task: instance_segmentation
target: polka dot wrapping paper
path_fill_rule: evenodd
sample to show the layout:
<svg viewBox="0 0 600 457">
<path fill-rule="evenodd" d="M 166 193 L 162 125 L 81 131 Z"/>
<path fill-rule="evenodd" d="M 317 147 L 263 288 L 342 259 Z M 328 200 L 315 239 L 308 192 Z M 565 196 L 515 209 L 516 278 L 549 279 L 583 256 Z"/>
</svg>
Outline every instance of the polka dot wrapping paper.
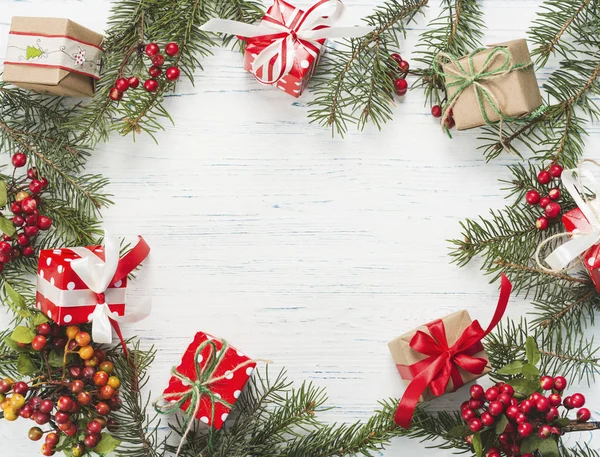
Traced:
<svg viewBox="0 0 600 457">
<path fill-rule="evenodd" d="M 80 249 L 87 249 L 104 261 L 104 246 L 88 246 L 84 248 L 67 248 L 42 250 L 39 255 L 36 300 L 36 306 L 51 319 L 60 325 L 69 325 L 80 324 L 89 322 L 90 315 L 95 309 L 97 302 L 96 294 L 88 288 L 83 281 L 71 267 L 71 262 L 81 257 L 76 251 Z M 111 311 L 123 316 L 125 312 L 125 296 L 127 284 L 127 277 L 118 281 L 111 281 L 105 293 L 106 302 Z"/>
<path fill-rule="evenodd" d="M 562 221 L 567 231 L 575 235 L 578 233 L 587 233 L 591 232 L 593 228 L 585 216 L 579 208 L 576 208 L 565 213 L 562 217 Z M 596 289 L 600 292 L 600 244 L 596 244 L 586 251 L 581 260 L 583 265 L 586 269 Z"/>
<path fill-rule="evenodd" d="M 231 405 L 234 405 L 249 379 L 257 363 L 251 362 L 236 370 L 233 369 L 251 360 L 244 354 L 233 347 L 229 345 L 212 377 L 217 378 L 224 376 L 224 378 L 211 383 L 208 387 L 213 394 Z M 204 367 L 203 363 L 208 359 L 211 350 L 210 346 L 206 346 L 200 353 L 197 360 L 194 360 L 196 352 L 200 345 L 208 340 L 212 340 L 220 352 L 223 346 L 222 341 L 204 332 L 198 332 L 193 341 L 188 347 L 182 358 L 181 363 L 175 370 L 193 381 L 197 381 L 196 372 L 196 363 Z M 202 395 L 200 402 L 200 406 L 195 418 L 216 429 L 221 429 L 230 412 L 231 408 L 219 402 L 215 402 L 214 409 L 214 418 L 212 401 L 208 395 Z M 186 391 L 189 387 L 176 377 L 172 376 L 163 394 L 169 394 Z M 189 400 L 181 404 L 181 409 L 186 411 L 193 406 Z M 172 401 L 177 401 L 180 397 L 170 397 Z"/>
<path fill-rule="evenodd" d="M 319 48 L 310 42 L 297 40 L 294 46 L 295 50 L 295 56 L 293 66 L 289 72 L 274 84 L 278 88 L 295 97 L 299 97 L 308 84 L 315 70 L 320 56 L 323 51 L 322 45 L 325 43 L 325 39 L 314 40 L 314 43 L 320 44 Z M 284 24 L 288 29 L 294 29 L 304 13 L 304 11 L 283 0 L 275 0 L 272 6 L 268 8 L 262 21 Z M 252 73 L 252 64 L 257 55 L 274 42 L 271 37 L 267 35 L 257 37 L 245 38 L 247 45 L 245 50 L 244 63 L 244 69 Z M 268 79 L 269 75 L 265 72 L 275 71 L 267 66 L 260 67 L 256 75 L 257 79 Z"/>
</svg>

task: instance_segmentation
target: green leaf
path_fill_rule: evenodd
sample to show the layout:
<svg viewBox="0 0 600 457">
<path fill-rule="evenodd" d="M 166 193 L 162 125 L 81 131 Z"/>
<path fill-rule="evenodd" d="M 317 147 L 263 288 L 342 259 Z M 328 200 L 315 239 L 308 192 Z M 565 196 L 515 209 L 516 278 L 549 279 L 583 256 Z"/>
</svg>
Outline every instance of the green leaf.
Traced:
<svg viewBox="0 0 600 457">
<path fill-rule="evenodd" d="M 0 216 L 0 231 L 1 231 L 5 234 L 12 237 L 15 233 L 16 229 L 12 221 L 8 220 L 5 216 Z"/>
<path fill-rule="evenodd" d="M 498 436 L 499 435 L 504 432 L 505 429 L 509 422 L 507 418 L 503 413 L 501 416 L 499 416 L 498 420 L 495 427 L 495 432 Z"/>
<path fill-rule="evenodd" d="M 479 432 L 473 435 L 472 443 L 475 453 L 477 457 L 482 457 L 483 449 L 481 437 L 481 436 Z"/>
<path fill-rule="evenodd" d="M 536 381 L 524 378 L 517 378 L 509 381 L 508 383 L 514 388 L 517 395 L 521 397 L 526 397 L 530 395 L 534 392 L 538 390 L 540 386 L 539 381 L 540 380 Z"/>
<path fill-rule="evenodd" d="M 11 335 L 11 339 L 18 343 L 26 344 L 30 344 L 35 336 L 35 334 L 32 330 L 27 327 L 23 326 L 17 326 Z"/>
<path fill-rule="evenodd" d="M 467 425 L 457 425 L 448 431 L 448 436 L 452 438 L 460 438 L 465 437 L 471 434 L 473 434 Z"/>
<path fill-rule="evenodd" d="M 509 375 L 523 374 L 522 373 L 522 369 L 525 363 L 522 361 L 514 361 L 510 363 L 501 368 L 497 371 L 498 374 Z"/>
<path fill-rule="evenodd" d="M 44 323 L 49 322 L 49 318 L 41 312 L 38 312 L 34 314 L 32 321 L 33 325 L 37 326 Z"/>
<path fill-rule="evenodd" d="M 17 361 L 17 370 L 21 375 L 28 376 L 33 374 L 37 372 L 37 369 L 33 361 L 30 356 L 24 353 L 21 353 Z"/>
<path fill-rule="evenodd" d="M 536 342 L 533 337 L 529 336 L 526 340 L 526 356 L 529 363 L 535 366 L 539 363 L 540 359 L 540 353 Z"/>
<path fill-rule="evenodd" d="M 556 420 L 552 423 L 560 427 L 564 427 L 570 424 L 571 422 L 571 420 L 567 418 L 560 418 Z"/>
<path fill-rule="evenodd" d="M 4 181 L 0 181 L 0 207 L 4 207 L 6 205 L 7 199 L 7 191 L 6 182 Z"/>
<path fill-rule="evenodd" d="M 544 457 L 559 457 L 559 454 L 557 442 L 554 438 L 542 439 L 536 435 L 531 435 L 523 440 L 521 444 L 520 452 L 524 454 L 527 453 L 533 453 L 537 450 Z"/>
<path fill-rule="evenodd" d="M 60 368 L 63 366 L 64 354 L 64 350 L 57 348 L 49 352 L 48 359 L 48 364 L 52 367 L 56 368 Z M 69 364 L 73 358 L 73 354 L 67 354 L 66 362 Z"/>
<path fill-rule="evenodd" d="M 7 281 L 4 284 L 6 294 L 8 298 L 8 304 L 15 313 L 24 318 L 28 318 L 32 315 L 30 311 L 27 307 L 26 303 L 23 297 L 13 289 L 11 285 Z"/>
<path fill-rule="evenodd" d="M 115 438 L 107 433 L 102 433 L 100 443 L 92 450 L 101 455 L 105 455 L 109 453 L 114 451 L 120 445 L 121 441 Z"/>
<path fill-rule="evenodd" d="M 4 344 L 10 348 L 17 352 L 28 352 L 30 351 L 29 347 L 22 347 L 18 345 L 16 341 L 15 341 L 9 337 L 6 337 L 3 341 Z"/>
<path fill-rule="evenodd" d="M 529 363 L 523 365 L 523 369 L 522 371 L 523 375 L 527 378 L 535 379 L 539 379 L 540 375 L 540 373 L 536 366 Z"/>
</svg>

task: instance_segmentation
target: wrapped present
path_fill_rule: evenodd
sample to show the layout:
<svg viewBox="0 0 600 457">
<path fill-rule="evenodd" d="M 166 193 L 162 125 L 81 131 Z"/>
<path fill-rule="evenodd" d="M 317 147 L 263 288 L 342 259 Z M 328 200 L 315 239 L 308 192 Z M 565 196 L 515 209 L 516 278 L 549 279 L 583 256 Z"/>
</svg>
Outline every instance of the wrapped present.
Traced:
<svg viewBox="0 0 600 457">
<path fill-rule="evenodd" d="M 95 81 L 99 79 L 103 36 L 67 19 L 39 17 L 13 17 L 9 34 L 8 45 L 4 65 L 3 80 L 26 89 L 60 95 L 84 97 L 94 95 Z"/>
<path fill-rule="evenodd" d="M 579 258 L 587 271 L 596 289 L 600 292 L 600 242 L 600 201 L 598 197 L 600 190 L 596 180 L 589 170 L 579 169 L 564 170 L 561 176 L 562 184 L 578 206 L 562 215 L 562 221 L 566 231 L 565 236 L 571 239 L 559 246 L 545 258 L 545 262 L 551 267 L 553 272 L 560 272 L 568 268 L 573 261 Z M 536 258 L 545 244 L 552 243 L 562 234 L 558 234 L 545 240 L 537 251 Z M 596 195 L 595 199 L 590 199 L 585 195 L 590 193 Z M 541 269 L 546 269 L 537 258 L 536 260 Z"/>
<path fill-rule="evenodd" d="M 459 311 L 420 327 L 397 338 L 388 344 L 400 376 L 408 382 L 407 388 L 399 404 L 394 420 L 404 428 L 409 428 L 414 409 L 419 402 L 454 391 L 465 384 L 482 376 L 489 371 L 488 360 L 481 341 L 499 322 L 504 314 L 512 287 L 513 286 L 503 274 L 499 299 L 494 316 L 488 328 L 484 331 L 477 320 L 472 321 L 467 311 Z"/>
<path fill-rule="evenodd" d="M 318 63 L 326 38 L 362 36 L 371 31 L 372 27 L 331 27 L 340 18 L 344 6 L 340 0 L 320 0 L 305 11 L 283 0 L 274 0 L 274 4 L 269 7 L 259 25 L 251 25 L 230 20 L 212 19 L 201 27 L 204 31 L 220 32 L 237 35 L 246 42 L 244 61 L 244 68 L 255 76 L 258 81 L 264 84 L 276 86 L 294 97 L 299 97 L 308 83 Z"/>
<path fill-rule="evenodd" d="M 193 341 L 188 347 L 183 356 L 180 364 L 173 370 L 171 379 L 161 398 L 168 403 L 160 407 L 156 402 L 157 411 L 164 413 L 171 413 L 178 409 L 186 411 L 190 422 L 195 418 L 216 429 L 222 428 L 225 421 L 251 375 L 256 365 L 256 361 L 251 359 L 224 341 L 203 332 L 198 332 Z"/>
<path fill-rule="evenodd" d="M 448 99 L 442 117 L 442 126 L 451 112 L 458 130 L 463 130 L 503 121 L 510 122 L 522 120 L 528 115 L 537 113 L 543 103 L 527 45 L 523 38 L 479 49 L 468 55 L 459 58 L 442 52 L 434 61 L 434 71 L 445 79 Z"/>
<path fill-rule="evenodd" d="M 39 255 L 36 297 L 36 306 L 51 319 L 60 325 L 71 325 L 92 322 L 92 337 L 96 343 L 110 343 L 112 339 L 112 322 L 133 322 L 148 314 L 149 310 L 146 305 L 136 313 L 129 313 L 125 316 L 125 296 L 127 284 L 127 275 L 133 271 L 149 253 L 150 248 L 141 236 L 136 246 L 122 258 L 119 257 L 119 242 L 106 233 L 104 246 L 94 246 L 48 249 L 42 250 Z"/>
</svg>

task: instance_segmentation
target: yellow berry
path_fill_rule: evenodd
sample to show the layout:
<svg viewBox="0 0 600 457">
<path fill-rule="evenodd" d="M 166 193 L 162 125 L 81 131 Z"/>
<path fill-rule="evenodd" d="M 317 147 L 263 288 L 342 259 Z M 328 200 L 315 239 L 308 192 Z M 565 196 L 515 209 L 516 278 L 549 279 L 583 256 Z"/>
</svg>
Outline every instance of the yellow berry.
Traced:
<svg viewBox="0 0 600 457">
<path fill-rule="evenodd" d="M 21 191 L 16 194 L 15 199 L 18 203 L 26 198 L 30 196 L 29 195 L 26 191 Z"/>
<path fill-rule="evenodd" d="M 21 409 L 24 405 L 25 403 L 25 399 L 23 395 L 19 394 L 14 394 L 11 398 L 10 402 L 11 402 L 12 409 L 17 410 Z"/>
<path fill-rule="evenodd" d="M 90 346 L 84 346 L 79 349 L 79 355 L 83 360 L 87 360 L 91 359 L 94 355 L 94 349 Z"/>
<path fill-rule="evenodd" d="M 11 403 L 10 398 L 6 398 L 5 400 L 0 403 L 0 408 L 3 412 L 4 411 L 11 407 Z"/>
<path fill-rule="evenodd" d="M 9 407 L 4 410 L 4 419 L 6 419 L 8 421 L 15 421 L 18 417 L 18 415 L 14 409 L 10 407 Z"/>
<path fill-rule="evenodd" d="M 118 377 L 114 376 L 110 376 L 107 384 L 116 390 L 120 388 L 121 383 Z"/>
<path fill-rule="evenodd" d="M 76 335 L 80 332 L 80 328 L 78 326 L 72 325 L 74 326 L 68 326 L 66 330 L 66 334 L 69 339 L 75 339 Z"/>
<path fill-rule="evenodd" d="M 0 404 L 5 401 L 6 397 L 6 395 L 2 393 L 0 393 Z"/>
</svg>

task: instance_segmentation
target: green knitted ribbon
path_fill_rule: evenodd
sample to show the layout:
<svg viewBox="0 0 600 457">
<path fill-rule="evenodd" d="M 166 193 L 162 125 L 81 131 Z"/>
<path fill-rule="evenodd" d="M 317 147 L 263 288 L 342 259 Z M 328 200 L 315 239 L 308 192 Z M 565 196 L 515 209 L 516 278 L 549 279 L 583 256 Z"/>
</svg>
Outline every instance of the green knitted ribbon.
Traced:
<svg viewBox="0 0 600 457">
<path fill-rule="evenodd" d="M 186 414 L 187 427 L 176 453 L 176 457 L 179 454 L 189 432 L 193 425 L 194 419 L 200 408 L 203 396 L 209 397 L 211 404 L 211 421 L 215 416 L 215 406 L 217 402 L 229 408 L 234 406 L 213 393 L 210 389 L 210 385 L 225 379 L 229 372 L 234 372 L 250 364 L 255 363 L 255 360 L 248 360 L 236 366 L 223 375 L 215 377 L 214 373 L 222 362 L 229 347 L 226 341 L 222 339 L 222 346 L 219 351 L 215 342 L 211 340 L 207 340 L 199 345 L 192 360 L 197 361 L 200 354 L 206 347 L 210 348 L 207 358 L 202 365 L 195 362 L 196 379 L 195 381 L 178 372 L 174 366 L 172 370 L 172 375 L 181 381 L 184 385 L 189 386 L 187 390 L 163 394 L 153 405 L 158 414 L 172 414 L 179 410 L 185 402 L 190 401 Z M 167 402 L 160 405 L 158 404 L 161 400 Z"/>
<path fill-rule="evenodd" d="M 467 56 L 466 66 L 461 63 L 460 58 L 448 53 L 439 53 L 434 60 L 432 68 L 435 74 L 445 79 L 447 89 L 456 88 L 454 94 L 450 96 L 444 108 L 441 123 L 442 127 L 449 133 L 446 124 L 446 120 L 462 93 L 470 87 L 473 87 L 480 110 L 485 123 L 489 125 L 505 122 L 525 122 L 538 116 L 546 109 L 546 105 L 542 106 L 525 117 L 512 117 L 506 116 L 502 113 L 499 101 L 492 91 L 484 83 L 505 76 L 514 71 L 522 71 L 530 69 L 534 66 L 532 61 L 521 64 L 515 64 L 507 48 L 500 46 L 490 48 L 478 48 Z M 476 71 L 473 58 L 482 52 L 489 52 L 480 70 Z M 485 106 L 486 102 L 499 117 L 499 121 L 490 121 Z M 489 69 L 497 58 L 502 59 L 501 65 L 495 69 Z M 446 72 L 442 67 L 446 64 Z"/>
</svg>

